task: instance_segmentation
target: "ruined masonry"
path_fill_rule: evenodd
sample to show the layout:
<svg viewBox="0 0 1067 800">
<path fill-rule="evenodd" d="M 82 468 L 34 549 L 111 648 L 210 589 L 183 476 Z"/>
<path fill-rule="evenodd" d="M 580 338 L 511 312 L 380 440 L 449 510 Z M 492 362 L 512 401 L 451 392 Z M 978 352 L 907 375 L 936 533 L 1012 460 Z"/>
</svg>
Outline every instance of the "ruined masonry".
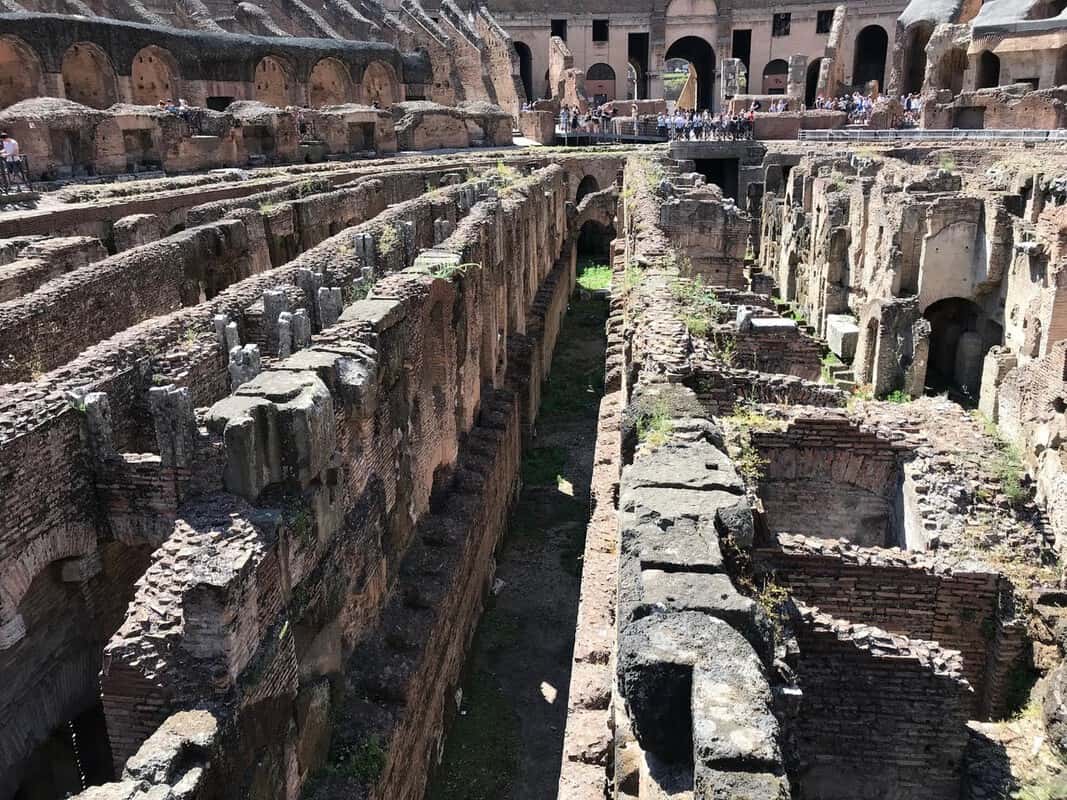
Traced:
<svg viewBox="0 0 1067 800">
<path fill-rule="evenodd" d="M 27 168 L 0 185 L 0 800 L 1063 800 L 1067 793 L 1067 177 L 1063 2 L 743 6 L 552 4 L 267 0 L 0 0 L 0 129 L 17 138 Z M 664 78 L 675 59 L 689 63 L 680 97 L 717 112 L 753 112 L 751 131 L 657 142 Z M 556 133 L 561 107 L 606 113 Z M 814 99 L 872 96 L 859 114 Z"/>
</svg>

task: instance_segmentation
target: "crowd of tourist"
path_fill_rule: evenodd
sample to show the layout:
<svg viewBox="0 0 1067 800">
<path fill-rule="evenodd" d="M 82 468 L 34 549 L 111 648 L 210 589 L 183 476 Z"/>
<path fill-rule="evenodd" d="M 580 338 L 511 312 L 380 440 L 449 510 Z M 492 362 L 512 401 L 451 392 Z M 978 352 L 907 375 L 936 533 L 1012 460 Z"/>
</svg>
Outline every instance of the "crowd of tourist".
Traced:
<svg viewBox="0 0 1067 800">
<path fill-rule="evenodd" d="M 674 140 L 728 140 L 751 139 L 753 135 L 755 108 L 750 108 L 747 112 L 734 114 L 723 112 L 713 114 L 707 110 L 702 111 L 678 109 L 673 112 L 660 113 L 655 117 L 658 137 Z"/>
<path fill-rule="evenodd" d="M 179 99 L 176 103 L 170 98 L 158 101 L 157 105 L 159 109 L 180 117 L 187 122 L 194 109 L 183 99 Z"/>
<path fill-rule="evenodd" d="M 618 116 L 618 109 L 613 107 L 610 111 L 602 105 L 593 106 L 584 112 L 577 106 L 562 105 L 558 121 L 558 127 L 563 133 L 586 134 L 612 133 L 611 126 L 611 121 Z"/>
</svg>

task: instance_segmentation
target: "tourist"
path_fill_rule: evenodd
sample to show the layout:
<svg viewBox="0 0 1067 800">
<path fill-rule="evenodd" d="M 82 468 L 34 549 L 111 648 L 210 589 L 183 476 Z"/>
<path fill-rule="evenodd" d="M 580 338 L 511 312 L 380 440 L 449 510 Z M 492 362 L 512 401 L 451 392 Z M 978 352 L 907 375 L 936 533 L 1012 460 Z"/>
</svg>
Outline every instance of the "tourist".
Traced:
<svg viewBox="0 0 1067 800">
<path fill-rule="evenodd" d="M 668 139 L 668 120 L 667 116 L 664 112 L 660 112 L 657 116 L 656 122 L 657 126 L 657 134 L 660 139 Z"/>
<path fill-rule="evenodd" d="M 30 186 L 25 171 L 18 141 L 6 132 L 0 132 L 0 154 L 3 160 L 3 168 L 9 184 L 16 174 L 20 181 L 30 190 Z"/>
</svg>

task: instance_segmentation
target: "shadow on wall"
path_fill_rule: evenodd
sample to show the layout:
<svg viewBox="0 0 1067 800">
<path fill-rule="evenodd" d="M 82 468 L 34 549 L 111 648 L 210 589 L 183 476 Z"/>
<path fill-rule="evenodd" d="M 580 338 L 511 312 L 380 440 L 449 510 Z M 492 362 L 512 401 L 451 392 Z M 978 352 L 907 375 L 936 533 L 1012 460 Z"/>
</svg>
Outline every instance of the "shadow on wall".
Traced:
<svg viewBox="0 0 1067 800">
<path fill-rule="evenodd" d="M 764 464 L 756 481 L 757 493 L 764 506 L 764 521 L 770 533 L 790 533 L 834 540 L 843 538 L 858 546 L 924 549 L 926 544 L 913 509 L 915 498 L 906 463 L 907 451 L 899 445 L 862 430 L 843 418 L 797 420 L 785 430 L 752 432 L 752 444 Z"/>
</svg>

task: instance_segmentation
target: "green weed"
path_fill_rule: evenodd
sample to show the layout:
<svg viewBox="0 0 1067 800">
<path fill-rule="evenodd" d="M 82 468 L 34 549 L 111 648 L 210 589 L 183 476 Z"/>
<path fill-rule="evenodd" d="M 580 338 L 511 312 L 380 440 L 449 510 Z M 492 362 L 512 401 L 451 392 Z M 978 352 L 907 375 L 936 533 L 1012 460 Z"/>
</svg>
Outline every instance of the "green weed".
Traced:
<svg viewBox="0 0 1067 800">
<path fill-rule="evenodd" d="M 562 447 L 541 447 L 530 449 L 524 457 L 522 467 L 524 484 L 532 485 L 556 485 L 565 466 L 568 452 Z"/>
<path fill-rule="evenodd" d="M 401 244 L 401 240 L 397 226 L 392 224 L 389 224 L 384 227 L 377 240 L 378 254 L 384 257 L 395 251 Z"/>
<path fill-rule="evenodd" d="M 593 291 L 605 289 L 610 286 L 612 278 L 612 272 L 609 266 L 601 264 L 591 264 L 582 268 L 577 278 L 577 282 L 580 287 L 588 291 Z"/>
<path fill-rule="evenodd" d="M 669 440 L 673 428 L 673 424 L 667 404 L 659 401 L 651 410 L 639 417 L 636 424 L 638 441 L 649 445 L 654 448 L 661 446 Z"/>
</svg>

